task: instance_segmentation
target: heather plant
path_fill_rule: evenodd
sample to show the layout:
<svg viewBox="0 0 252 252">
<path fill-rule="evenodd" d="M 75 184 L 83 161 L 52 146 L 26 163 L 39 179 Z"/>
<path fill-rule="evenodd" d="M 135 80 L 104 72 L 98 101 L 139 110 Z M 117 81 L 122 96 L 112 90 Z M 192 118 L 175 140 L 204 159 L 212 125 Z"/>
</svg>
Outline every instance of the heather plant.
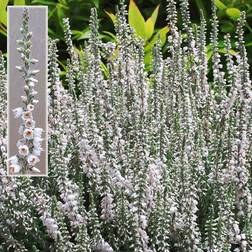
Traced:
<svg viewBox="0 0 252 252">
<path fill-rule="evenodd" d="M 227 35 L 225 39 L 225 56 L 223 60 L 217 48 L 219 34 L 216 7 L 212 5 L 212 18 L 211 41 L 213 52 L 212 71 L 208 72 L 206 40 L 206 22 L 202 14 L 200 27 L 192 28 L 187 0 L 180 0 L 180 10 L 176 10 L 176 1 L 167 1 L 168 43 L 168 56 L 163 58 L 160 41 L 156 43 L 153 52 L 152 72 L 146 72 L 144 65 L 144 43 L 127 23 L 127 12 L 123 1 L 116 12 L 116 44 L 102 42 L 98 34 L 98 19 L 96 10 L 92 9 L 90 21 L 91 36 L 81 55 L 76 55 L 71 40 L 71 32 L 68 19 L 64 20 L 66 45 L 69 56 L 66 81 L 67 89 L 63 87 L 59 70 L 56 41 L 49 40 L 48 86 L 49 93 L 49 178 L 1 178 L 1 203 L 0 238 L 2 251 L 54 251 L 139 252 L 198 251 L 217 252 L 234 251 L 247 252 L 252 251 L 252 198 L 251 194 L 252 112 L 252 92 L 243 34 L 245 15 L 241 14 L 237 28 L 235 55 L 231 53 L 231 36 Z M 115 49 L 118 55 L 107 63 L 108 75 L 104 74 L 101 64 L 103 58 L 114 54 Z M 186 37 L 177 25 L 178 13 L 182 15 Z M 1 78 L 5 80 L 5 72 L 1 71 Z"/>
<path fill-rule="evenodd" d="M 39 102 L 35 97 L 38 93 L 35 89 L 35 85 L 39 82 L 34 76 L 40 71 L 32 69 L 32 65 L 33 65 L 39 61 L 31 57 L 31 53 L 32 41 L 31 43 L 32 32 L 29 31 L 29 15 L 27 7 L 24 10 L 22 24 L 20 31 L 22 35 L 22 39 L 17 41 L 18 45 L 21 45 L 17 49 L 20 54 L 23 64 L 22 66 L 16 66 L 17 70 L 22 73 L 22 76 L 24 80 L 24 93 L 26 94 L 21 96 L 23 106 L 13 109 L 14 117 L 20 119 L 20 126 L 18 131 L 21 136 L 17 143 L 18 153 L 9 159 L 9 165 L 8 169 L 10 174 L 26 174 L 30 172 L 38 173 L 41 171 L 34 166 L 40 161 L 39 159 L 42 149 L 41 145 L 42 139 L 42 135 L 43 129 L 35 127 L 35 121 L 32 114 L 34 110 L 35 105 Z"/>
</svg>

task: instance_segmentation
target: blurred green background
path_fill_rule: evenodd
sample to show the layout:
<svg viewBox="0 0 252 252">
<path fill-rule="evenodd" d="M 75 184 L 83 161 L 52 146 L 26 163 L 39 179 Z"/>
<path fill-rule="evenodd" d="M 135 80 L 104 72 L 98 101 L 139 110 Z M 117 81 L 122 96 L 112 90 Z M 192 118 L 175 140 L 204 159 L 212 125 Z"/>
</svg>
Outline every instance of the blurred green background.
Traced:
<svg viewBox="0 0 252 252">
<path fill-rule="evenodd" d="M 103 41 L 115 41 L 115 33 L 111 13 L 115 13 L 115 7 L 119 4 L 119 0 L 28 0 L 0 0 L 0 50 L 6 53 L 6 5 L 47 5 L 49 9 L 48 13 L 49 31 L 50 37 L 59 39 L 59 62 L 62 68 L 62 72 L 64 72 L 66 55 L 66 47 L 64 42 L 63 25 L 62 19 L 69 16 L 73 37 L 73 41 L 76 48 L 80 48 L 89 37 L 89 24 L 90 8 L 97 7 L 100 24 L 100 35 Z M 151 60 L 150 53 L 158 33 L 161 34 L 163 49 L 165 54 L 165 39 L 168 31 L 166 21 L 166 0 L 135 0 L 131 0 L 131 17 L 130 24 L 141 33 L 141 26 L 146 22 L 147 30 L 147 34 L 137 34 L 145 38 L 145 58 L 147 70 Z M 236 23 L 241 11 L 246 11 L 247 22 L 245 30 L 246 45 L 251 66 L 252 64 L 252 0 L 215 0 L 215 4 L 218 10 L 218 15 L 220 22 L 220 29 L 219 48 L 221 53 L 225 52 L 223 49 L 224 45 L 223 38 L 226 33 L 231 33 L 234 40 Z M 208 32 L 210 31 L 211 7 L 211 0 L 190 0 L 190 5 L 191 17 L 194 24 L 199 24 L 200 18 L 200 10 L 202 10 L 206 20 L 207 20 Z M 211 56 L 211 49 L 209 45 L 208 50 L 209 59 Z M 179 17 L 179 24 L 181 27 L 181 20 Z M 130 6 L 128 1 L 125 2 Z"/>
</svg>

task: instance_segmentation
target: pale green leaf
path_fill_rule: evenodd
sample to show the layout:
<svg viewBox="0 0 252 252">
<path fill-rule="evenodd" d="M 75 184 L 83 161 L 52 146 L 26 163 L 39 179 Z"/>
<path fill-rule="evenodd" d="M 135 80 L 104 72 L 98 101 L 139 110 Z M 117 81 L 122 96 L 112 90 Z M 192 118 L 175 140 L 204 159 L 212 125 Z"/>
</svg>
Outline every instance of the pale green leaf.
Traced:
<svg viewBox="0 0 252 252">
<path fill-rule="evenodd" d="M 145 39 L 147 40 L 151 38 L 153 34 L 155 25 L 157 18 L 159 10 L 159 4 L 155 9 L 152 14 L 148 19 L 145 24 L 145 36 L 146 34 Z"/>
<path fill-rule="evenodd" d="M 152 52 L 150 51 L 151 52 L 147 52 L 144 57 L 144 64 L 147 65 L 151 64 L 152 60 Z"/>
<path fill-rule="evenodd" d="M 196 2 L 196 6 L 197 4 L 198 10 L 200 10 L 202 12 L 204 17 L 206 18 L 207 16 L 207 12 L 204 2 L 206 1 L 202 0 L 195 0 Z"/>
<path fill-rule="evenodd" d="M 239 9 L 235 8 L 227 8 L 226 10 L 226 14 L 231 18 L 234 20 L 237 20 L 240 16 L 241 13 Z"/>
<path fill-rule="evenodd" d="M 154 25 L 154 27 L 158 16 L 160 5 L 158 5 L 153 12 L 150 18 L 153 20 Z"/>
<path fill-rule="evenodd" d="M 152 18 L 151 20 L 151 16 L 150 19 L 149 17 L 145 24 L 145 39 L 147 40 L 151 38 L 153 34 L 154 30 L 154 24 Z"/>
<path fill-rule="evenodd" d="M 114 24 L 116 20 L 116 15 L 113 14 L 113 13 L 106 11 L 105 12 L 109 17 Z"/>
<path fill-rule="evenodd" d="M 224 48 L 220 48 L 219 50 L 218 48 L 218 52 L 224 54 L 228 53 L 226 52 L 228 51 Z M 230 49 L 229 52 L 231 55 L 235 56 L 237 53 L 232 49 Z"/>
<path fill-rule="evenodd" d="M 7 14 L 6 7 L 8 3 L 8 0 L 0 0 L 0 22 L 6 26 L 7 26 Z"/>
<path fill-rule="evenodd" d="M 163 46 L 165 44 L 166 40 L 167 34 L 169 30 L 168 26 L 164 26 L 166 27 L 161 28 L 154 36 L 151 40 L 145 47 L 145 52 L 147 52 L 151 50 L 152 50 L 152 49 L 158 40 L 159 38 L 160 40 L 161 46 Z"/>
<path fill-rule="evenodd" d="M 222 1 L 218 0 L 214 0 L 214 2 L 217 8 L 221 10 L 225 10 L 227 7 Z"/>
<path fill-rule="evenodd" d="M 98 9 L 100 4 L 100 0 L 93 0 L 93 4 L 94 3 L 96 8 Z"/>
<path fill-rule="evenodd" d="M 109 36 L 109 38 L 110 36 L 112 40 L 115 41 L 117 40 L 116 36 L 112 33 L 107 31 L 103 31 L 103 33 Z"/>
<path fill-rule="evenodd" d="M 247 47 L 248 47 L 252 46 L 252 42 L 249 42 L 244 45 Z"/>
<path fill-rule="evenodd" d="M 26 4 L 25 1 L 26 0 L 14 0 L 14 5 L 18 6 L 22 6 Z"/>
<path fill-rule="evenodd" d="M 100 64 L 102 70 L 105 77 L 108 78 L 109 76 L 109 72 L 106 66 L 102 61 Z"/>
<path fill-rule="evenodd" d="M 235 28 L 232 22 L 230 21 L 226 21 L 222 23 L 221 26 L 221 31 L 226 33 L 230 33 L 234 31 L 235 29 Z"/>
<path fill-rule="evenodd" d="M 207 54 L 207 60 L 209 61 L 211 58 L 213 54 L 213 53 L 212 49 L 211 51 L 208 51 Z"/>
<path fill-rule="evenodd" d="M 7 34 L 4 30 L 0 29 L 0 33 L 5 36 L 7 36 Z"/>
<path fill-rule="evenodd" d="M 134 0 L 130 0 L 128 16 L 128 20 L 129 24 L 135 31 L 137 35 L 144 39 L 145 39 L 146 35 L 145 34 L 145 21 L 141 13 L 135 3 Z"/>
</svg>

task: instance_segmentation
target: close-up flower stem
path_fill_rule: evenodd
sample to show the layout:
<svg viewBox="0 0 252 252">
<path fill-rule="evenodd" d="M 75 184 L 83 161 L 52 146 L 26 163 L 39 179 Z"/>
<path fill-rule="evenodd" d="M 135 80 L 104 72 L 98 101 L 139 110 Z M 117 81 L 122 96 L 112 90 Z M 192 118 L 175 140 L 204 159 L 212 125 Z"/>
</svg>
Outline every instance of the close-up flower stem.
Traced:
<svg viewBox="0 0 252 252">
<path fill-rule="evenodd" d="M 29 172 L 40 173 L 39 169 L 34 166 L 40 161 L 39 157 L 42 150 L 41 144 L 43 140 L 42 135 L 43 129 L 34 127 L 36 123 L 33 116 L 34 108 L 39 101 L 36 98 L 37 92 L 35 88 L 38 82 L 38 81 L 35 77 L 39 70 L 33 69 L 33 65 L 37 64 L 38 60 L 32 57 L 32 33 L 29 29 L 29 13 L 27 8 L 25 8 L 23 14 L 22 20 L 22 24 L 20 30 L 22 37 L 20 40 L 17 40 L 18 47 L 17 50 L 20 54 L 23 65 L 15 67 L 22 74 L 24 89 L 24 95 L 21 96 L 22 106 L 17 108 L 13 109 L 14 117 L 18 119 L 20 123 L 18 131 L 20 138 L 17 142 L 17 146 L 18 150 L 17 154 L 13 156 L 9 159 L 9 172 L 11 175 L 16 174 L 28 174 Z"/>
</svg>

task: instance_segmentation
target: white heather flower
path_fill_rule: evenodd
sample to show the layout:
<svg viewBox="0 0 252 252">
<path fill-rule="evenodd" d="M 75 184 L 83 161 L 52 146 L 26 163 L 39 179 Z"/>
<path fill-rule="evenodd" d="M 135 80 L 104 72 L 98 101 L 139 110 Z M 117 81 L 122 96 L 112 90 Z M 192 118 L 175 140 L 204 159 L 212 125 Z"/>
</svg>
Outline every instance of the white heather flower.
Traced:
<svg viewBox="0 0 252 252">
<path fill-rule="evenodd" d="M 18 133 L 21 135 L 23 135 L 24 127 L 21 125 L 18 130 Z"/>
<path fill-rule="evenodd" d="M 25 91 L 28 91 L 29 90 L 29 86 L 25 85 L 24 88 Z"/>
<path fill-rule="evenodd" d="M 113 252 L 113 250 L 110 245 L 106 242 L 102 240 L 103 241 L 99 241 L 94 248 L 95 248 L 96 251 L 109 252 Z"/>
<path fill-rule="evenodd" d="M 35 121 L 31 119 L 27 119 L 29 120 L 25 120 L 25 127 L 28 128 L 34 128 L 35 126 Z"/>
<path fill-rule="evenodd" d="M 1 152 L 5 152 L 6 151 L 6 147 L 5 146 L 1 146 L 0 148 Z"/>
<path fill-rule="evenodd" d="M 30 154 L 29 156 L 28 154 L 27 160 L 28 164 L 34 166 L 35 165 L 40 161 L 38 157 L 32 154 Z"/>
<path fill-rule="evenodd" d="M 19 108 L 16 108 L 12 110 L 14 114 L 15 119 L 16 118 L 19 118 L 22 114 L 23 113 L 23 109 L 21 107 L 17 107 Z"/>
<path fill-rule="evenodd" d="M 27 97 L 25 96 L 21 96 L 21 100 L 24 102 L 27 102 Z"/>
<path fill-rule="evenodd" d="M 31 111 L 25 111 L 24 113 L 23 111 L 22 118 L 23 120 L 32 119 L 32 115 Z"/>
<path fill-rule="evenodd" d="M 41 147 L 41 143 L 43 139 L 39 137 L 34 137 L 33 142 L 34 147 L 36 148 L 40 148 Z"/>
<path fill-rule="evenodd" d="M 34 131 L 34 137 L 41 138 L 43 130 L 42 128 L 35 128 Z"/>
<path fill-rule="evenodd" d="M 22 71 L 24 69 L 20 66 L 16 66 L 16 68 L 18 71 Z"/>
<path fill-rule="evenodd" d="M 33 137 L 33 130 L 31 129 L 25 129 L 23 133 L 23 137 L 28 139 L 32 139 Z"/>
<path fill-rule="evenodd" d="M 8 161 L 13 165 L 17 165 L 18 163 L 18 157 L 17 156 L 13 156 L 9 158 Z"/>
<path fill-rule="evenodd" d="M 29 81 L 35 83 L 39 82 L 38 81 L 37 79 L 33 78 L 29 78 Z"/>
<path fill-rule="evenodd" d="M 40 70 L 33 70 L 32 69 L 31 74 L 35 74 L 34 75 L 40 72 Z"/>
<path fill-rule="evenodd" d="M 36 173 L 40 173 L 40 170 L 38 168 L 34 167 L 32 167 L 31 170 L 32 171 Z"/>
<path fill-rule="evenodd" d="M 28 84 L 29 87 L 34 87 L 35 85 L 35 83 L 33 81 L 29 81 Z"/>
<path fill-rule="evenodd" d="M 38 94 L 38 92 L 34 90 L 31 92 L 31 96 L 32 95 L 34 96 Z"/>
<path fill-rule="evenodd" d="M 16 146 L 18 147 L 25 144 L 26 140 L 25 142 L 25 139 L 20 139 L 19 141 L 18 139 Z"/>
<path fill-rule="evenodd" d="M 33 111 L 34 109 L 34 105 L 32 104 L 28 104 L 27 107 L 28 111 Z"/>
<path fill-rule="evenodd" d="M 33 64 L 38 62 L 38 60 L 33 58 L 33 59 L 30 60 L 31 64 L 32 62 Z"/>
<path fill-rule="evenodd" d="M 37 156 L 40 156 L 42 149 L 43 148 L 34 148 L 33 150 L 33 154 Z"/>
<path fill-rule="evenodd" d="M 35 104 L 36 104 L 40 101 L 34 99 L 33 102 Z"/>
<path fill-rule="evenodd" d="M 241 243 L 241 245 L 242 249 L 246 249 L 247 247 L 247 243 L 248 245 L 247 241 L 243 240 Z"/>
<path fill-rule="evenodd" d="M 238 234 L 240 233 L 240 231 L 239 227 L 237 223 L 235 223 L 234 225 L 233 223 L 233 228 L 235 233 Z"/>
<path fill-rule="evenodd" d="M 29 153 L 29 149 L 27 145 L 23 145 L 19 146 L 19 154 L 22 156 L 27 156 Z"/>
<path fill-rule="evenodd" d="M 11 174 L 18 173 L 20 172 L 21 168 L 21 166 L 17 164 L 11 164 L 9 167 L 9 171 Z"/>
</svg>

